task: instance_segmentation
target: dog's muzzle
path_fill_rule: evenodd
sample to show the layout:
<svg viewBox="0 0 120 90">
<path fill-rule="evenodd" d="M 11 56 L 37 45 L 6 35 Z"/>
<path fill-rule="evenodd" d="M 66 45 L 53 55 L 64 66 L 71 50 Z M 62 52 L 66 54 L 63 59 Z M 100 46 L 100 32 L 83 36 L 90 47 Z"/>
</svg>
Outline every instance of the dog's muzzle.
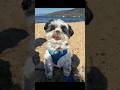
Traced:
<svg viewBox="0 0 120 90">
<path fill-rule="evenodd" d="M 54 38 L 56 40 L 61 40 L 60 30 L 59 32 L 58 30 L 54 32 L 52 36 L 52 38 Z"/>
</svg>

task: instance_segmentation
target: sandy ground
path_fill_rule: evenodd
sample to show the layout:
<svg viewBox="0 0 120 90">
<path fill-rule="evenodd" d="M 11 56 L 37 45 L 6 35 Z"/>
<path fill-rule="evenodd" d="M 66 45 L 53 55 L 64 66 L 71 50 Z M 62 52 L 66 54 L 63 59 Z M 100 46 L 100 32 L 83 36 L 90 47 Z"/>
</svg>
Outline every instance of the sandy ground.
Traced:
<svg viewBox="0 0 120 90">
<path fill-rule="evenodd" d="M 21 84 L 23 80 L 23 71 L 22 69 L 29 55 L 29 45 L 32 39 L 35 39 L 31 36 L 34 36 L 34 24 L 31 23 L 25 15 L 24 13 L 25 13 L 21 7 L 22 0 L 9 0 L 3 1 L 5 0 L 0 0 L 0 44 L 1 42 L 0 47 L 0 89 L 3 90 L 20 90 L 21 88 Z"/>
<path fill-rule="evenodd" d="M 115 90 L 120 89 L 120 79 L 118 79 L 120 75 L 120 20 L 119 15 L 120 17 L 120 11 L 119 6 L 120 0 L 114 0 L 116 1 L 110 0 L 104 0 L 106 1 L 98 0 L 93 1 L 87 0 L 86 0 L 89 8 L 90 8 L 93 14 L 93 19 L 91 23 L 90 21 L 90 24 L 86 26 L 86 32 L 85 37 L 86 37 L 85 41 L 86 45 L 86 66 L 89 67 L 85 69 L 89 71 L 87 72 L 85 73 L 88 74 L 88 90 Z"/>
<path fill-rule="evenodd" d="M 80 72 L 81 68 L 81 67 L 84 68 L 84 69 L 83 69 L 85 71 L 85 51 L 85 22 L 75 22 L 73 23 L 69 23 L 74 31 L 74 35 L 70 38 L 69 42 L 70 46 L 70 49 L 71 53 L 75 55 L 79 58 L 80 62 L 77 67 L 77 68 Z M 38 43 L 45 39 L 44 27 L 44 23 L 38 23 L 36 24 L 35 25 L 35 38 Z M 42 61 L 43 56 L 45 53 L 46 47 L 46 43 L 41 44 L 43 45 L 39 45 L 36 47 L 36 51 L 39 52 L 41 61 Z"/>
</svg>

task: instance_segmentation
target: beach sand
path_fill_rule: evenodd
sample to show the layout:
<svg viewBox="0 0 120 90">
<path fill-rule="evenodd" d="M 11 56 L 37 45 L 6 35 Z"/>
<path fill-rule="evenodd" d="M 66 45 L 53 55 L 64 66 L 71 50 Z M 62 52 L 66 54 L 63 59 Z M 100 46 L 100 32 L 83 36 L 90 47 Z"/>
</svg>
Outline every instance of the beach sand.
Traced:
<svg viewBox="0 0 120 90">
<path fill-rule="evenodd" d="M 76 57 L 74 57 L 75 59 L 73 60 L 76 60 L 75 63 L 77 60 L 76 59 L 80 60 L 78 65 L 77 68 L 79 72 L 81 69 L 81 67 L 84 71 L 85 67 L 85 22 L 81 21 L 83 22 L 76 22 L 68 23 L 70 26 L 71 24 L 71 26 L 74 31 L 74 35 L 71 37 L 69 43 L 70 41 L 69 45 L 70 43 L 70 49 L 71 53 Z M 35 25 L 35 36 L 36 42 L 40 43 L 40 45 L 38 45 L 35 49 L 35 51 L 39 52 L 41 62 L 43 59 L 43 55 L 45 54 L 46 46 L 46 42 L 41 44 L 40 42 L 44 42 L 45 37 L 44 28 L 44 23 L 38 23 L 36 24 Z"/>
<path fill-rule="evenodd" d="M 1 70 L 0 77 L 0 89 L 4 89 L 8 90 L 8 88 L 12 90 L 21 90 L 21 84 L 23 81 L 23 67 L 25 63 L 25 62 L 29 56 L 30 50 L 29 49 L 29 44 L 32 40 L 34 36 L 34 24 L 29 21 L 32 21 L 27 19 L 30 18 L 25 16 L 25 11 L 21 8 L 21 4 L 23 0 L 11 0 L 13 1 L 6 0 L 8 1 L 1 0 L 0 3 L 0 23 L 0 72 Z"/>
</svg>

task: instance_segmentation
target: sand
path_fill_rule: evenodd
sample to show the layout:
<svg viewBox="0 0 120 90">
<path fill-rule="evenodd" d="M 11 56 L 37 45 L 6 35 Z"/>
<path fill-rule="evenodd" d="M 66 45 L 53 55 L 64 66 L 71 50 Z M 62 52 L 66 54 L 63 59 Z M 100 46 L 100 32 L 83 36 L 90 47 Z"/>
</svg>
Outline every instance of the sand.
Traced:
<svg viewBox="0 0 120 90">
<path fill-rule="evenodd" d="M 84 68 L 83 71 L 85 68 L 85 22 L 71 22 L 73 23 L 68 23 L 70 26 L 71 24 L 71 26 L 74 31 L 74 35 L 70 38 L 69 43 L 70 41 L 69 45 L 70 43 L 70 50 L 73 55 L 77 55 L 76 56 L 78 59 L 79 57 L 80 63 L 77 68 L 79 70 L 80 70 L 82 66 Z M 39 40 L 41 40 L 41 43 L 44 37 L 45 39 L 44 27 L 44 23 L 38 23 L 36 24 L 35 25 L 35 37 L 36 41 Z M 43 58 L 44 53 L 45 55 L 46 46 L 46 42 L 41 45 L 39 45 L 36 47 L 36 51 L 40 53 L 39 54 L 42 62 Z"/>
<path fill-rule="evenodd" d="M 1 71 L 0 78 L 0 89 L 4 89 L 3 88 L 8 90 L 8 88 L 12 90 L 20 90 L 21 86 L 21 84 L 23 81 L 23 71 L 22 69 L 29 55 L 30 54 L 28 54 L 30 50 L 28 48 L 29 44 L 33 38 L 34 34 L 33 32 L 34 28 L 34 24 L 30 23 L 30 22 L 24 13 L 25 13 L 21 7 L 22 0 L 5 0 L 7 1 L 1 0 L 0 3 L 0 44 L 1 42 L 0 49 L 0 73 Z M 32 35 L 33 33 L 33 37 Z M 9 86 L 10 84 L 10 88 Z"/>
<path fill-rule="evenodd" d="M 86 26 L 86 65 L 88 68 L 85 69 L 87 70 L 86 74 L 88 74 L 88 90 L 115 90 L 120 89 L 119 83 L 120 85 L 120 79 L 118 79 L 120 75 L 120 42 L 120 20 L 119 15 L 120 17 L 120 11 L 119 6 L 120 0 L 114 0 L 116 1 L 110 0 L 105 0 L 104 2 L 100 0 L 90 1 L 91 0 L 86 0 L 89 8 L 90 8 L 93 14 L 93 19 L 90 23 L 90 24 Z"/>
</svg>

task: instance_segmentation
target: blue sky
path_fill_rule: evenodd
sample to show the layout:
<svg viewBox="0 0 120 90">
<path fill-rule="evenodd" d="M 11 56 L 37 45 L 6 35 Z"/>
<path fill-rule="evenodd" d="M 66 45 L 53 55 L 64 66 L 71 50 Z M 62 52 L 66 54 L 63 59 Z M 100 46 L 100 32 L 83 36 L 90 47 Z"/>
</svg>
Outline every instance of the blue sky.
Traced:
<svg viewBox="0 0 120 90">
<path fill-rule="evenodd" d="M 54 12 L 64 10 L 70 10 L 74 8 L 35 8 L 35 15 L 40 14 L 45 14 Z"/>
</svg>

